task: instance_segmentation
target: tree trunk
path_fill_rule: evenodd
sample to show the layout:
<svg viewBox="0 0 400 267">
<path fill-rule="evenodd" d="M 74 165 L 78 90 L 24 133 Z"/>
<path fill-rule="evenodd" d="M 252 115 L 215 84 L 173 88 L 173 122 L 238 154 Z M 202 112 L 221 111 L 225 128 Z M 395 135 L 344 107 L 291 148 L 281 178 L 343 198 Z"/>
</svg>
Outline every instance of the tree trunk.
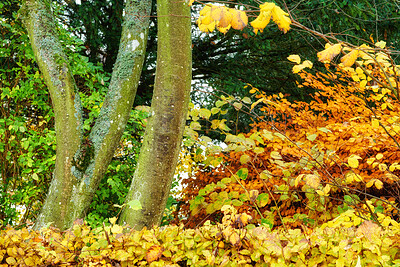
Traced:
<svg viewBox="0 0 400 267">
<path fill-rule="evenodd" d="M 157 0 L 158 29 L 158 42 L 156 76 L 151 108 L 151 115 L 149 119 L 137 166 L 126 202 L 127 203 L 133 200 L 139 200 L 142 206 L 142 210 L 135 210 L 128 206 L 124 207 L 120 217 L 120 222 L 128 224 L 138 230 L 145 226 L 150 227 L 160 224 L 168 197 L 178 158 L 188 107 L 191 82 L 191 28 L 190 9 L 186 1 L 166 0 Z"/>
<path fill-rule="evenodd" d="M 57 155 L 54 176 L 46 200 L 35 225 L 36 230 L 50 223 L 61 229 L 69 228 L 76 218 L 83 218 L 101 179 L 105 173 L 123 132 L 130 114 L 141 72 L 145 53 L 149 23 L 149 18 L 151 7 L 151 0 L 126 0 L 125 14 L 120 46 L 110 85 L 109 90 L 97 120 L 88 138 L 84 139 L 82 133 L 82 112 L 81 103 L 73 77 L 57 33 L 53 15 L 50 6 L 51 0 L 25 0 L 22 12 L 24 20 L 36 58 L 49 90 L 52 100 L 55 116 L 55 124 L 57 143 Z"/>
</svg>

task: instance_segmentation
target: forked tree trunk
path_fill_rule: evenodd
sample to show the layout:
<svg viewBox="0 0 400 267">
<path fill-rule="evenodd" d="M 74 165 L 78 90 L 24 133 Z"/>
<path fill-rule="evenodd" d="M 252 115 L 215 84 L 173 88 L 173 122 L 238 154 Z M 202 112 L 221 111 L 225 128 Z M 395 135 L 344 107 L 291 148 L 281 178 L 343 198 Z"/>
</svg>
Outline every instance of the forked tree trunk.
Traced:
<svg viewBox="0 0 400 267">
<path fill-rule="evenodd" d="M 51 0 L 24 0 L 22 11 L 23 17 L 35 56 L 51 95 L 55 117 L 55 125 L 57 144 L 55 170 L 48 194 L 43 207 L 35 225 L 36 230 L 50 223 L 59 228 L 64 229 L 72 225 L 75 219 L 84 217 L 92 199 L 93 195 L 106 171 L 126 125 L 131 110 L 143 65 L 149 26 L 149 17 L 151 9 L 151 0 L 126 0 L 125 14 L 120 47 L 111 80 L 109 90 L 99 116 L 88 138 L 84 139 L 82 133 L 82 110 L 81 103 L 68 61 L 58 37 L 56 29 L 54 16 L 51 11 Z"/>
</svg>

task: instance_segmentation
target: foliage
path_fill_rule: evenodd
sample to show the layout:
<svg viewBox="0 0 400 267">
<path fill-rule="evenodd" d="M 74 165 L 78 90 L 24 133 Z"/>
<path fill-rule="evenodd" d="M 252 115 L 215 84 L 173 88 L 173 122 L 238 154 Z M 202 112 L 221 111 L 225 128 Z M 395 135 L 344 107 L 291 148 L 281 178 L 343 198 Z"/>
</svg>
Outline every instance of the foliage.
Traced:
<svg viewBox="0 0 400 267">
<path fill-rule="evenodd" d="M 400 147 L 398 143 L 399 120 L 398 115 L 400 106 L 396 95 L 397 89 L 389 90 L 390 79 L 395 75 L 390 71 L 397 70 L 396 66 L 386 66 L 390 61 L 390 54 L 383 55 L 379 46 L 376 55 L 372 54 L 357 63 L 360 67 L 354 69 L 340 65 L 326 65 L 326 73 L 317 72 L 313 74 L 295 68 L 304 81 L 299 87 L 312 87 L 317 91 L 310 103 L 298 101 L 292 102 L 288 101 L 283 94 L 268 96 L 252 86 L 250 92 L 255 100 L 246 97 L 239 99 L 222 97 L 211 111 L 191 111 L 192 121 L 187 133 L 193 143 L 197 142 L 207 147 L 207 151 L 198 150 L 192 154 L 193 159 L 203 163 L 195 172 L 194 176 L 184 181 L 183 204 L 180 214 L 187 219 L 187 226 L 192 227 L 202 223 L 206 219 L 217 221 L 221 218 L 218 210 L 224 205 L 235 205 L 239 212 L 247 212 L 261 223 L 269 226 L 286 225 L 298 226 L 304 224 L 318 225 L 344 212 L 351 206 L 357 210 L 360 216 L 367 217 L 377 221 L 378 217 L 377 212 L 385 212 L 398 219 L 400 195 L 398 192 Z M 254 118 L 253 128 L 249 133 L 234 135 L 229 133 L 224 121 L 212 116 L 225 112 L 223 106 L 228 104 L 250 115 L 258 108 L 262 115 Z M 196 130 L 200 129 L 199 117 L 211 122 L 211 130 L 221 130 L 225 135 L 226 150 L 204 141 L 207 137 L 198 137 Z M 290 60 L 300 63 L 299 57 L 291 56 Z M 367 204 L 370 198 L 373 198 L 373 209 Z M 386 67 L 381 69 L 376 62 Z M 205 155 L 205 160 L 198 156 Z M 363 73 L 364 68 L 369 75 Z M 313 66 L 307 63 L 307 67 Z"/>
<path fill-rule="evenodd" d="M 132 111 L 118 149 L 114 155 L 113 159 L 109 166 L 106 174 L 102 180 L 99 187 L 94 196 L 86 219 L 90 226 L 95 228 L 101 226 L 103 222 L 107 222 L 108 218 L 116 216 L 119 214 L 121 205 L 125 202 L 125 198 L 128 192 L 131 181 L 135 168 L 141 145 L 141 137 L 143 136 L 146 119 L 148 116 L 148 112 L 141 107 L 139 107 Z"/>
<path fill-rule="evenodd" d="M 50 100 L 37 67 L 34 63 L 32 50 L 28 44 L 28 38 L 19 22 L 15 20 L 18 6 L 8 0 L 0 11 L 3 17 L 1 32 L 3 39 L 3 44 L 0 49 L 0 96 L 2 105 L 0 105 L 0 166 L 1 198 L 5 200 L 0 203 L 0 227 L 19 220 L 24 223 L 34 217 L 45 194 L 51 175 L 51 171 L 54 166 L 55 148 L 53 114 L 50 107 Z M 26 207 L 26 211 L 20 215 L 18 210 L 22 209 Z"/>
<path fill-rule="evenodd" d="M 267 263 L 272 266 L 309 266 L 335 264 L 339 266 L 390 265 L 397 264 L 400 251 L 399 242 L 400 234 L 398 224 L 386 216 L 382 218 L 388 222 L 384 229 L 371 222 L 358 219 L 350 210 L 339 217 L 312 231 L 308 228 L 291 230 L 287 232 L 277 231 L 270 232 L 266 227 L 252 225 L 251 217 L 245 214 L 238 214 L 233 206 L 223 206 L 221 210 L 224 214 L 221 224 L 212 225 L 209 221 L 203 226 L 193 229 L 185 229 L 183 225 L 149 229 L 137 231 L 115 224 L 116 218 L 110 219 L 111 225 L 93 229 L 80 221 L 76 221 L 73 227 L 63 232 L 50 228 L 43 228 L 40 232 L 30 231 L 25 228 L 18 230 L 8 228 L 0 232 L 0 266 L 26 265 L 31 266 L 54 265 L 89 266 L 141 266 L 145 265 L 154 266 L 263 266 Z"/>
</svg>

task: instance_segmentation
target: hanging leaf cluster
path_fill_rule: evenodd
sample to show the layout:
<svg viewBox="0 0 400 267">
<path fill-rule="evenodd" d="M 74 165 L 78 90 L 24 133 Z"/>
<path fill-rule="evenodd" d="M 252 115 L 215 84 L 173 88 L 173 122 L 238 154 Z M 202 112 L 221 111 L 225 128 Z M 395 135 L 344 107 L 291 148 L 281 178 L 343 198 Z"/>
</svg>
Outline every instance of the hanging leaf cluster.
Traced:
<svg viewBox="0 0 400 267">
<path fill-rule="evenodd" d="M 206 4 L 200 12 L 200 15 L 197 21 L 199 28 L 202 32 L 208 33 L 213 31 L 216 29 L 224 34 L 230 29 L 243 30 L 248 24 L 248 17 L 245 11 L 234 8 L 229 8 L 225 6 L 209 4 Z M 267 2 L 259 5 L 259 14 L 256 19 L 250 22 L 250 24 L 253 28 L 255 33 L 262 32 L 272 19 L 285 34 L 290 29 L 291 21 L 288 13 L 284 12 L 280 7 L 271 2 Z"/>
</svg>

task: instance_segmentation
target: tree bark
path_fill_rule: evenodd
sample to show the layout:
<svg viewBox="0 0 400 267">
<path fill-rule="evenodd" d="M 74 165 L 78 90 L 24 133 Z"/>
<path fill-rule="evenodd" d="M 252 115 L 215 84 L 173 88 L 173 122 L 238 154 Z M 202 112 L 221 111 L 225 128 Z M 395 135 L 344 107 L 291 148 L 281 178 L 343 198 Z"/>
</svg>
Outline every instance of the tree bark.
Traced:
<svg viewBox="0 0 400 267">
<path fill-rule="evenodd" d="M 185 123 L 189 100 L 191 81 L 191 28 L 190 9 L 186 1 L 166 0 L 157 0 L 158 29 L 158 42 L 156 76 L 151 108 L 151 115 L 146 128 L 145 135 L 138 162 L 133 179 L 126 201 L 139 200 L 142 206 L 142 210 L 133 210 L 129 205 L 125 206 L 121 214 L 119 222 L 128 224 L 137 229 L 159 225 L 161 221 L 175 171 Z"/>
<path fill-rule="evenodd" d="M 57 33 L 53 15 L 50 6 L 51 0 L 24 0 L 24 5 L 22 11 L 23 17 L 38 64 L 47 84 L 52 99 L 55 116 L 55 123 L 57 143 L 57 155 L 54 176 L 45 202 L 35 225 L 36 230 L 51 223 L 56 227 L 63 229 L 70 227 L 74 220 L 84 217 L 100 181 L 104 175 L 111 160 L 128 120 L 136 92 L 143 64 L 146 46 L 149 24 L 149 17 L 151 9 L 151 0 L 126 0 L 125 14 L 120 46 L 109 89 L 98 118 L 88 138 L 84 138 L 82 134 L 82 112 L 81 103 L 73 77 Z"/>
</svg>

